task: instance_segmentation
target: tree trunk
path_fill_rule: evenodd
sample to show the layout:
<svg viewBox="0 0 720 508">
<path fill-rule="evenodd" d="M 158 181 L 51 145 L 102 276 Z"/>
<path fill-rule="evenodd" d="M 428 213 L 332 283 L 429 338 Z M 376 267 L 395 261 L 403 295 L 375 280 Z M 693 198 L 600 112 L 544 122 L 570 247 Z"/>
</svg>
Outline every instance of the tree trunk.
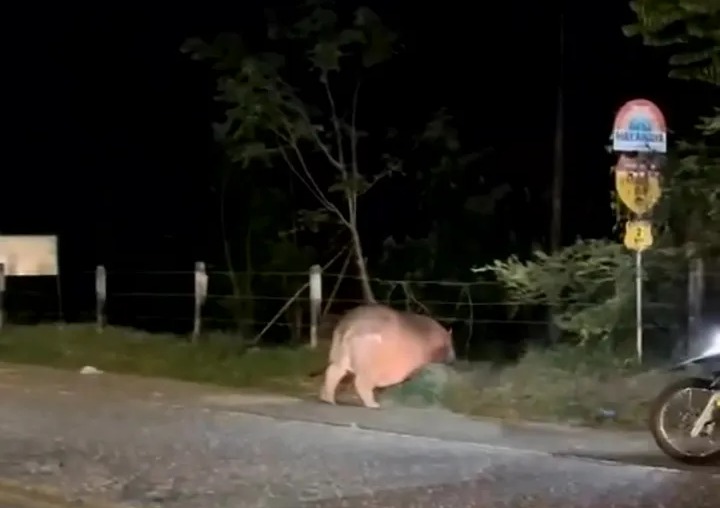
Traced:
<svg viewBox="0 0 720 508">
<path fill-rule="evenodd" d="M 356 226 L 353 223 L 350 228 L 351 232 L 354 254 L 359 274 L 363 293 L 363 297 L 366 303 L 377 303 L 370 285 L 369 277 L 360 239 Z"/>
<path fill-rule="evenodd" d="M 228 274 L 231 284 L 233 297 L 236 299 L 240 299 L 240 291 L 232 258 L 230 243 L 227 236 L 226 221 L 226 213 L 225 206 L 226 192 L 229 181 L 229 173 L 226 169 L 226 173 L 223 177 L 220 192 L 220 217 L 221 231 L 223 243 L 225 260 L 226 266 L 228 270 Z"/>
</svg>

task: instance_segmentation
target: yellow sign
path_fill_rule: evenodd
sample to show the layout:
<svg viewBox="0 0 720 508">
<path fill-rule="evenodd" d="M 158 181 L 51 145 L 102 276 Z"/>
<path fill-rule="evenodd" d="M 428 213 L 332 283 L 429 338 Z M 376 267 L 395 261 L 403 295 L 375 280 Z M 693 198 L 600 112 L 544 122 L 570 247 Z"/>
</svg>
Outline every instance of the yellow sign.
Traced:
<svg viewBox="0 0 720 508">
<path fill-rule="evenodd" d="M 643 251 L 651 247 L 654 241 L 652 233 L 652 226 L 651 222 L 643 220 L 637 220 L 633 221 L 628 221 L 626 224 L 624 240 L 624 244 L 629 250 L 636 251 Z"/>
<path fill-rule="evenodd" d="M 653 161 L 629 156 L 622 154 L 619 158 L 615 170 L 615 185 L 618 196 L 625 206 L 637 215 L 643 215 L 649 212 L 659 201 L 661 194 L 661 185 L 658 169 Z"/>
<path fill-rule="evenodd" d="M 653 172 L 634 172 L 624 171 L 616 169 L 615 174 L 615 184 L 618 196 L 623 203 L 633 212 L 638 215 L 642 215 L 648 212 L 656 205 L 660 198 L 661 194 L 659 175 Z"/>
</svg>

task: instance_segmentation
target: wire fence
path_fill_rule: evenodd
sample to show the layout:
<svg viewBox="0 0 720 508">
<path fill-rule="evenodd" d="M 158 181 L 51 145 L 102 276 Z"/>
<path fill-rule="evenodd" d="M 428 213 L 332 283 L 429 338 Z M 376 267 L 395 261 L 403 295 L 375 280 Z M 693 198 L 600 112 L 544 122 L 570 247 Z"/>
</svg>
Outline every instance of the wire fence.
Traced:
<svg viewBox="0 0 720 508">
<path fill-rule="evenodd" d="M 91 323 L 99 321 L 108 326 L 136 327 L 156 332 L 189 334 L 198 324 L 203 332 L 230 332 L 246 339 L 261 340 L 266 343 L 306 342 L 312 330 L 312 307 L 309 272 L 273 272 L 233 273 L 221 271 L 203 272 L 206 277 L 205 294 L 198 298 L 198 271 L 106 271 L 103 302 L 99 305 L 98 270 L 63 275 L 59 285 L 55 279 L 38 277 L 7 278 L 2 305 L 7 323 L 30 324 L 54 321 Z M 402 280 L 371 279 L 371 286 L 378 301 L 399 308 L 430 314 L 444 324 L 452 327 L 459 353 L 469 357 L 483 348 L 500 349 L 499 354 L 511 354 L 529 340 L 546 338 L 549 326 L 547 306 L 519 306 L 508 301 L 504 289 L 497 281 L 487 280 L 468 281 Z M 319 336 L 327 337 L 336 317 L 346 310 L 362 303 L 359 278 L 345 274 L 322 273 L 322 303 L 319 314 Z M 677 302 L 646 301 L 644 307 L 659 314 L 677 311 Z M 655 324 L 649 321 L 645 327 L 651 331 Z M 195 313 L 199 302 L 199 316 Z"/>
</svg>

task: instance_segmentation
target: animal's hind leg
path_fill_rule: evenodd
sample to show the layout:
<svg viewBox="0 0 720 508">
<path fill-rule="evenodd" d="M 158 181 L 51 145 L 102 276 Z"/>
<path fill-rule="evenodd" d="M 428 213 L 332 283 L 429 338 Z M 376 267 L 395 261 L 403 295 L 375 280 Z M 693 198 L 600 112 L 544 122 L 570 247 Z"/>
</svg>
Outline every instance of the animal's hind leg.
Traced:
<svg viewBox="0 0 720 508">
<path fill-rule="evenodd" d="M 320 395 L 321 400 L 330 404 L 335 404 L 335 395 L 339 384 L 349 371 L 347 369 L 339 365 L 331 363 L 327 368 L 325 374 L 324 383 Z"/>
<path fill-rule="evenodd" d="M 375 386 L 366 378 L 356 373 L 354 382 L 355 388 L 364 406 L 372 409 L 380 408 L 380 406 L 375 399 L 374 390 Z"/>
</svg>

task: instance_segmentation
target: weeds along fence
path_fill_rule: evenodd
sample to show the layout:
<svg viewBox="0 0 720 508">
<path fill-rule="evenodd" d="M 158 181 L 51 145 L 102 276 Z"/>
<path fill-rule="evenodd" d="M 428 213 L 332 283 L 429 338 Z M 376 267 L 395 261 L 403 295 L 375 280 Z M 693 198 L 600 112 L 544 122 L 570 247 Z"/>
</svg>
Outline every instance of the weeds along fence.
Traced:
<svg viewBox="0 0 720 508">
<path fill-rule="evenodd" d="M 188 335 L 194 340 L 201 340 L 203 333 L 225 332 L 245 341 L 267 344 L 309 343 L 313 345 L 329 337 L 334 322 L 342 312 L 363 302 L 357 277 L 324 272 L 317 265 L 304 272 L 245 272 L 235 273 L 206 270 L 204 263 L 197 263 L 193 271 L 112 271 L 100 266 L 93 271 L 63 275 L 62 282 L 36 277 L 0 280 L 2 315 L 6 324 L 33 324 L 43 322 L 74 322 L 93 323 L 100 334 L 105 326 L 120 326 L 140 328 L 150 331 Z M 506 302 L 504 289 L 495 281 L 454 282 L 450 281 L 371 279 L 371 285 L 378 301 L 398 308 L 429 314 L 452 328 L 458 354 L 465 357 L 493 356 L 510 357 L 516 356 L 529 340 L 547 338 L 547 307 L 514 305 Z M 664 314 L 669 305 L 646 303 L 646 307 L 660 306 Z M 651 340 L 653 323 L 647 323 Z"/>
</svg>

